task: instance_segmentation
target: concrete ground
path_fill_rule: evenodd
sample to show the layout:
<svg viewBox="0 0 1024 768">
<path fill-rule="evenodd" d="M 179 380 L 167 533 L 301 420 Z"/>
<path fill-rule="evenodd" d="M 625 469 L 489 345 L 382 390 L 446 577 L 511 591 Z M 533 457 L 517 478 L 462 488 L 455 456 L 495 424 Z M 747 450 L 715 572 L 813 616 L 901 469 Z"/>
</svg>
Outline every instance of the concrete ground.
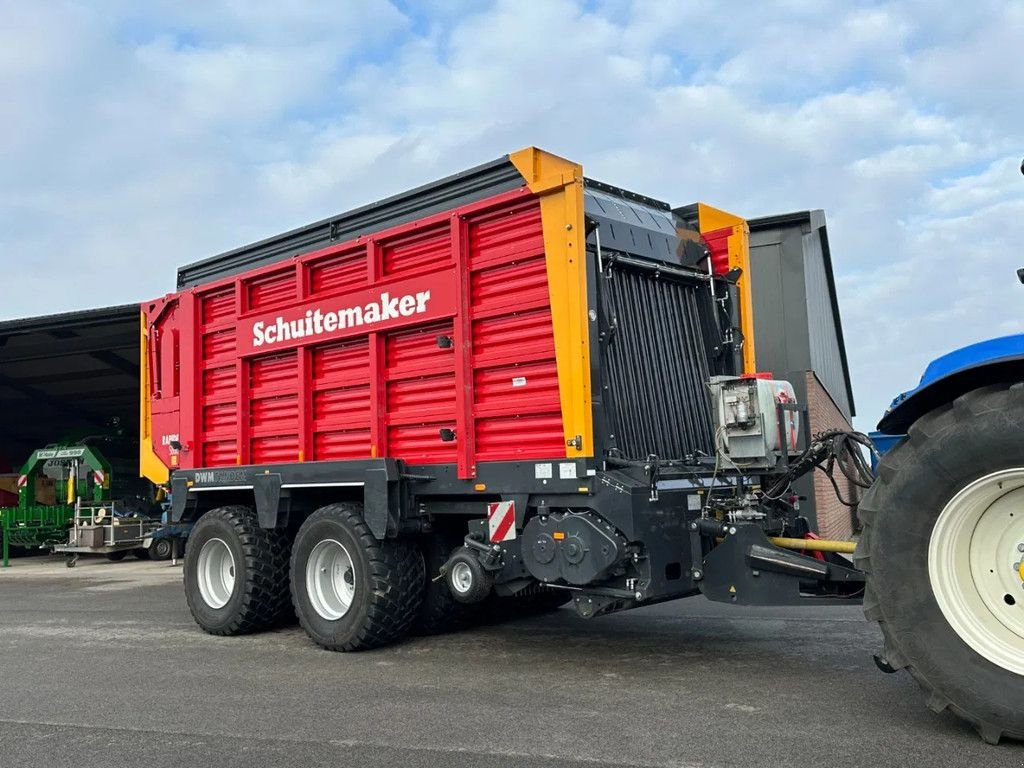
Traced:
<svg viewBox="0 0 1024 768">
<path fill-rule="evenodd" d="M 880 639 L 856 607 L 753 610 L 714 605 L 697 598 L 585 621 L 566 608 L 548 616 L 439 637 L 413 639 L 387 649 L 359 654 L 334 654 L 317 649 L 297 627 L 241 638 L 205 636 L 193 623 L 183 600 L 180 569 L 161 562 L 84 560 L 72 571 L 56 558 L 26 558 L 0 574 L 0 766 L 232 766 L 451 767 L 699 766 L 703 768 L 786 766 L 987 766 L 1024 766 L 1024 745 L 986 746 L 953 716 L 935 716 L 924 707 L 918 689 L 906 675 L 882 675 L 871 661 Z"/>
</svg>

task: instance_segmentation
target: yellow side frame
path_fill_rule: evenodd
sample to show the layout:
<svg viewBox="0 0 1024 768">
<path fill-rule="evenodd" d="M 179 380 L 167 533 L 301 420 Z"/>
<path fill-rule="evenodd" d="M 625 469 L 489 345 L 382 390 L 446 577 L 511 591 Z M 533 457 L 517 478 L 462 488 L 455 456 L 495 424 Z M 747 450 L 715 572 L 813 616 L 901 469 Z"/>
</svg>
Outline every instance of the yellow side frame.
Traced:
<svg viewBox="0 0 1024 768">
<path fill-rule="evenodd" d="M 749 248 L 749 227 L 746 220 L 727 212 L 702 203 L 698 203 L 698 225 L 702 234 L 728 228 L 732 230 L 727 240 L 728 248 L 728 261 L 730 269 L 738 268 L 743 272 L 737 283 L 739 302 L 740 329 L 743 335 L 742 359 L 744 374 L 757 372 L 755 348 Z"/>
<path fill-rule="evenodd" d="M 585 258 L 585 234 L 582 166 L 534 147 L 529 147 L 510 154 L 509 158 L 523 177 L 529 189 L 540 198 L 542 223 L 562 415 L 567 458 L 593 457 L 594 448 L 593 435 L 587 289 Z"/>
<path fill-rule="evenodd" d="M 139 392 L 140 414 L 140 475 L 159 485 L 167 483 L 169 479 L 169 470 L 153 449 L 149 385 L 149 374 L 148 333 L 145 313 L 140 312 L 140 388 Z"/>
</svg>

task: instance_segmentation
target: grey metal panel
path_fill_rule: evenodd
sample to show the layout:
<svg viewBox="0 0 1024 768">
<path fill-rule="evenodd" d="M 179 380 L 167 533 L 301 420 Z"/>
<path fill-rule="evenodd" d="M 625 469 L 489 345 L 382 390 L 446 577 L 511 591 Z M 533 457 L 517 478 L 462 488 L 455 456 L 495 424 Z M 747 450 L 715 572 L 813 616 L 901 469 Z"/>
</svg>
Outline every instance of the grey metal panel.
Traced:
<svg viewBox="0 0 1024 768">
<path fill-rule="evenodd" d="M 776 373 L 794 370 L 807 370 L 811 363 L 807 330 L 808 320 L 800 232 L 784 229 L 765 232 L 751 232 L 750 243 L 756 356 L 759 369 Z"/>
<path fill-rule="evenodd" d="M 812 228 L 803 238 L 804 259 L 807 302 L 810 369 L 815 371 L 823 385 L 847 419 L 851 418 L 851 405 L 842 355 L 840 350 L 839 337 L 832 309 L 832 297 L 819 234 L 819 228 Z"/>
<path fill-rule="evenodd" d="M 754 219 L 749 222 L 756 353 L 759 369 L 773 371 L 814 370 L 830 395 L 847 419 L 855 414 L 848 366 L 823 211 L 815 210 Z"/>
</svg>

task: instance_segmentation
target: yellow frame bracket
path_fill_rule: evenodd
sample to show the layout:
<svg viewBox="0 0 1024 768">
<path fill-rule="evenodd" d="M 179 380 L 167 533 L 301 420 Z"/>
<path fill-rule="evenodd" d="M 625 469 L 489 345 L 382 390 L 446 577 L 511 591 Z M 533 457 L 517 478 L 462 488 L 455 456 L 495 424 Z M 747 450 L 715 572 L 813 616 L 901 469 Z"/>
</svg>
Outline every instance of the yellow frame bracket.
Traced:
<svg viewBox="0 0 1024 768">
<path fill-rule="evenodd" d="M 539 196 L 540 204 L 562 415 L 567 458 L 581 458 L 594 456 L 587 291 L 585 252 L 583 166 L 533 147 L 529 147 L 510 154 L 509 159 L 520 173 L 530 191 Z"/>
<path fill-rule="evenodd" d="M 140 312 L 140 388 L 139 395 L 140 417 L 140 477 L 144 477 L 156 484 L 166 484 L 169 479 L 169 471 L 167 467 L 154 451 L 153 442 L 149 384 L 149 364 L 147 318 L 145 312 Z"/>
<path fill-rule="evenodd" d="M 702 234 L 727 229 L 732 230 L 727 240 L 729 268 L 740 268 L 742 274 L 737 283 L 739 303 L 740 329 L 743 335 L 742 359 L 744 373 L 753 373 L 757 371 L 756 362 L 749 248 L 749 227 L 746 220 L 727 212 L 702 203 L 698 203 L 698 224 Z"/>
</svg>

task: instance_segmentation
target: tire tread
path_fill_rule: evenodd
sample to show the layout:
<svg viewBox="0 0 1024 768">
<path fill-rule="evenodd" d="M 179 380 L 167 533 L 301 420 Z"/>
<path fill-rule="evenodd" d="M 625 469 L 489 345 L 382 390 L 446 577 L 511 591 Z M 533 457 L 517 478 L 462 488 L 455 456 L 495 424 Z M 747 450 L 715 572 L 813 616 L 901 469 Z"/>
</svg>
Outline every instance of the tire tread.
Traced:
<svg viewBox="0 0 1024 768">
<path fill-rule="evenodd" d="M 347 652 L 372 649 L 394 642 L 407 634 L 420 608 L 424 575 L 424 564 L 418 548 L 410 543 L 402 540 L 377 540 L 363 519 L 361 506 L 350 503 L 337 503 L 320 508 L 307 519 L 305 524 L 311 524 L 321 519 L 335 519 L 350 527 L 368 556 L 373 587 L 370 593 L 370 601 L 365 620 L 349 640 L 336 643 L 322 642 L 305 619 L 301 611 L 297 611 L 300 623 L 315 643 L 328 650 Z M 295 586 L 291 585 L 292 602 L 297 605 Z M 293 550 L 292 559 L 297 555 Z"/>
<path fill-rule="evenodd" d="M 908 437 L 879 459 L 878 479 L 867 492 L 860 504 L 859 515 L 862 531 L 854 557 L 855 564 L 869 575 L 865 588 L 864 607 L 866 619 L 878 623 L 884 639 L 884 652 L 895 668 L 903 668 L 911 675 L 924 691 L 927 706 L 935 712 L 949 710 L 973 726 L 985 742 L 996 745 L 1003 737 L 1024 740 L 1024 730 L 1010 730 L 986 719 L 982 713 L 970 710 L 948 700 L 904 654 L 895 635 L 890 629 L 885 612 L 886 601 L 878 593 L 870 576 L 874 549 L 876 516 L 889 506 L 889 484 L 899 469 L 916 457 L 925 441 L 957 426 L 960 418 L 973 418 L 980 414 L 1009 407 L 1010 403 L 997 401 L 1021 399 L 1021 388 L 1007 383 L 984 387 L 964 394 L 954 401 L 923 416 L 908 430 Z"/>
<path fill-rule="evenodd" d="M 260 528 L 255 510 L 242 506 L 234 505 L 214 509 L 204 514 L 203 518 L 219 519 L 229 524 L 235 531 L 240 541 L 248 577 L 243 583 L 244 595 L 241 608 L 228 624 L 220 628 L 211 628 L 203 624 L 190 605 L 193 616 L 207 634 L 222 636 L 232 636 L 252 633 L 276 626 L 290 618 L 291 608 L 289 597 L 289 570 L 290 541 L 285 532 Z"/>
</svg>

